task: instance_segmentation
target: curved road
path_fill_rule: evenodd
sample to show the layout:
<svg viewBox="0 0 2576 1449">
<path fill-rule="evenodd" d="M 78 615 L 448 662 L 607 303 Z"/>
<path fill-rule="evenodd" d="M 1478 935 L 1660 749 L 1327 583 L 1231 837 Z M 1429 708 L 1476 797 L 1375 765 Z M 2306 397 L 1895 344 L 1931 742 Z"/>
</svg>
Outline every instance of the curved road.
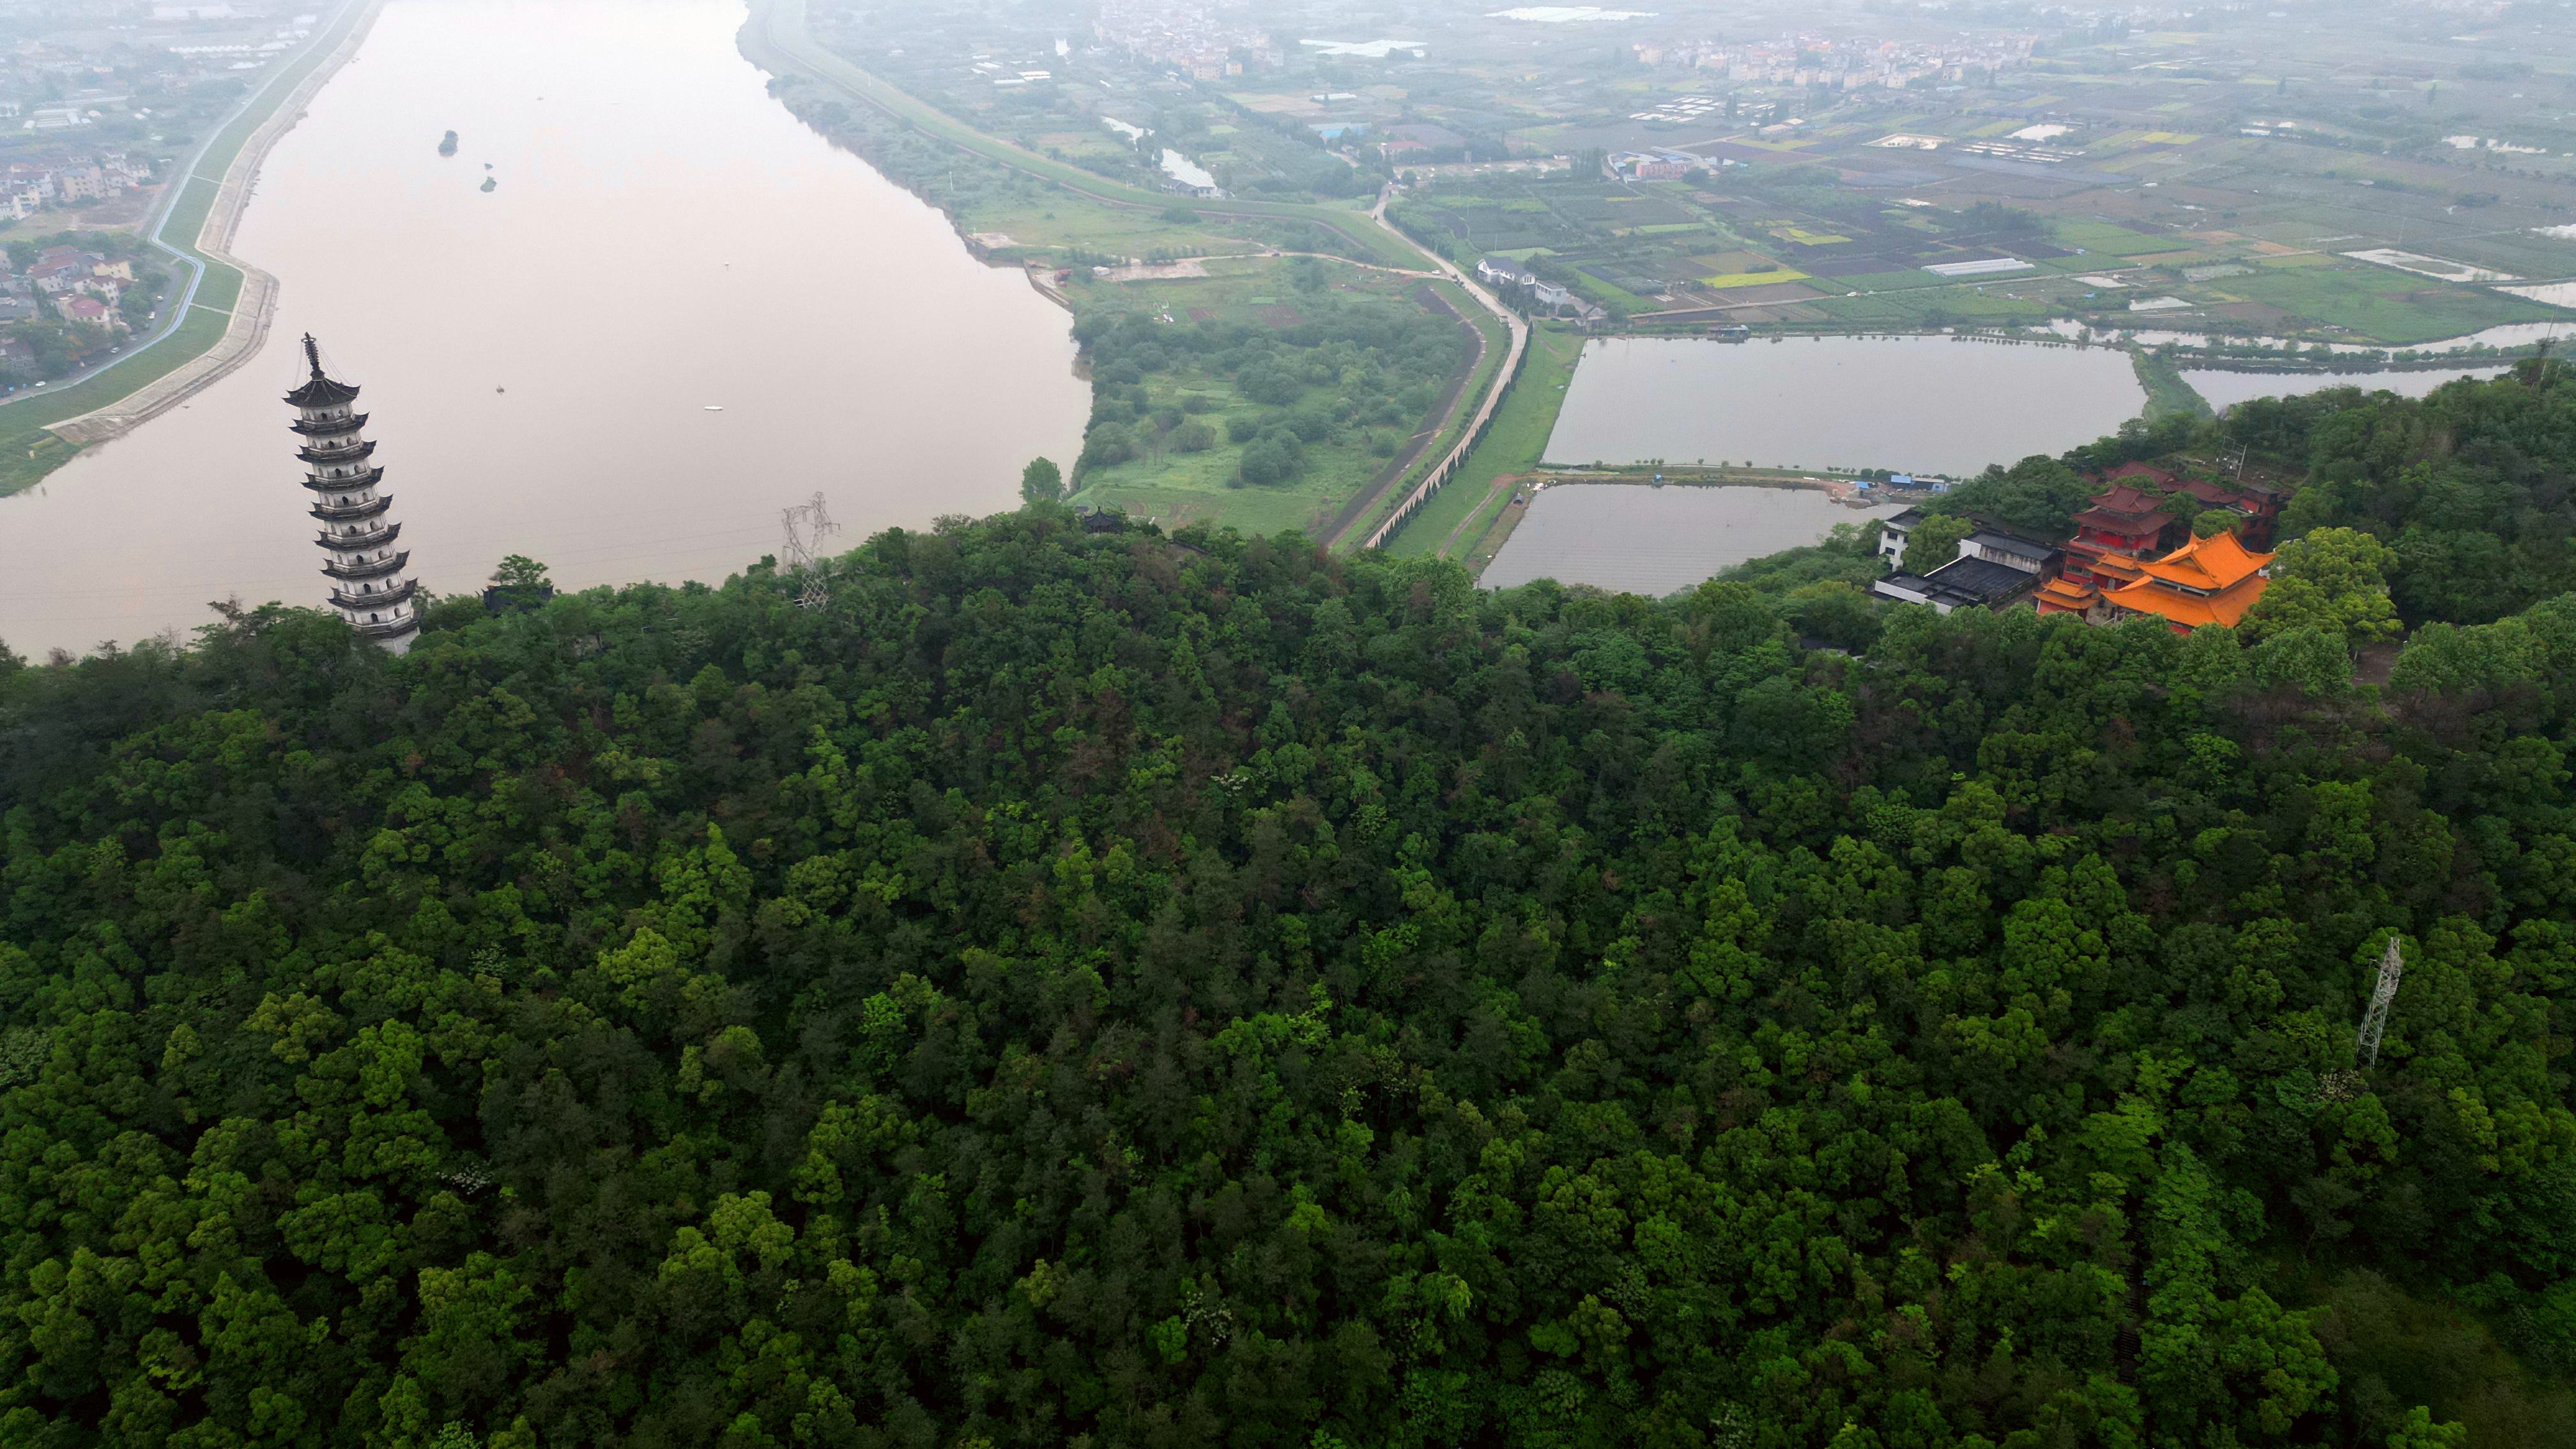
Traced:
<svg viewBox="0 0 2576 1449">
<path fill-rule="evenodd" d="M 163 234 L 176 207 L 194 181 L 203 180 L 220 187 L 223 178 L 197 175 L 206 152 L 315 48 L 336 41 L 335 29 L 348 12 L 366 0 L 346 0 L 328 19 L 317 23 L 310 38 L 298 49 L 279 53 L 260 81 L 236 105 L 206 126 L 201 141 L 168 175 L 144 238 L 187 271 L 187 284 L 176 302 L 164 307 L 152 330 L 143 340 L 96 365 L 0 399 L 0 408 L 56 395 L 135 358 L 168 339 L 186 318 L 206 275 L 203 261 L 167 241 Z"/>
<path fill-rule="evenodd" d="M 1399 526 L 1407 511 L 1427 496 L 1466 459 L 1516 376 L 1529 339 L 1529 325 L 1454 264 L 1407 238 L 1384 216 L 1394 188 L 1384 188 L 1370 214 L 1374 221 L 1432 260 L 1447 277 L 1507 325 L 1510 340 L 1507 352 L 1474 415 L 1453 447 L 1366 537 L 1361 547 L 1380 548 Z"/>
</svg>

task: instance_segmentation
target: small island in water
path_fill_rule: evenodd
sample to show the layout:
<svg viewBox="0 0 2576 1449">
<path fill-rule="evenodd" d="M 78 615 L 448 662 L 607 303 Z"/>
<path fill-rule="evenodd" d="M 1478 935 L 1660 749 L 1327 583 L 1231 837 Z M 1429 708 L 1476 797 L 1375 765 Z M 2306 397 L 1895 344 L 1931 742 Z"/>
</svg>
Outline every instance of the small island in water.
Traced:
<svg viewBox="0 0 2576 1449">
<path fill-rule="evenodd" d="M 457 154 L 459 141 L 457 132 L 453 129 L 446 131 L 437 151 L 443 157 L 451 157 Z"/>
</svg>

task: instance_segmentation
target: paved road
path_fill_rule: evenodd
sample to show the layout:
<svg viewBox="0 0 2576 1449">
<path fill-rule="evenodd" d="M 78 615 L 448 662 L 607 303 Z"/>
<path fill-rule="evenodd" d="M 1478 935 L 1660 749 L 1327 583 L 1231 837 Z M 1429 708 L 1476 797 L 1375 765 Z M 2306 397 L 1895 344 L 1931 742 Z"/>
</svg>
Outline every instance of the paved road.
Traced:
<svg viewBox="0 0 2576 1449">
<path fill-rule="evenodd" d="M 259 82 L 237 104 L 204 129 L 203 137 L 164 182 L 162 195 L 153 212 L 144 239 L 176 261 L 188 278 L 179 300 L 163 309 L 152 330 L 141 340 L 99 364 L 0 399 L 0 407 L 44 398 L 79 384 L 137 356 L 166 340 L 183 322 L 205 277 L 205 266 L 200 260 L 168 242 L 163 235 L 172 213 L 194 179 L 220 186 L 221 176 L 201 177 L 197 174 L 207 152 L 228 129 L 273 90 L 278 82 L 316 47 L 335 42 L 334 31 L 346 13 L 367 0 L 347 0 L 315 28 L 311 37 L 298 49 L 280 53 Z"/>
<path fill-rule="evenodd" d="M 1433 481 L 1460 462 L 1473 447 L 1478 434 L 1494 414 L 1514 378 L 1529 341 L 1529 325 L 1452 262 L 1419 246 L 1387 220 L 1385 213 L 1394 189 L 1390 186 L 1382 190 L 1370 214 L 1374 221 L 1432 260 L 1439 270 L 1508 326 L 1510 340 L 1507 352 L 1458 443 L 1434 465 L 1414 488 L 1362 542 L 1362 547 L 1380 547 L 1395 530 L 1395 519 L 1434 488 Z"/>
</svg>

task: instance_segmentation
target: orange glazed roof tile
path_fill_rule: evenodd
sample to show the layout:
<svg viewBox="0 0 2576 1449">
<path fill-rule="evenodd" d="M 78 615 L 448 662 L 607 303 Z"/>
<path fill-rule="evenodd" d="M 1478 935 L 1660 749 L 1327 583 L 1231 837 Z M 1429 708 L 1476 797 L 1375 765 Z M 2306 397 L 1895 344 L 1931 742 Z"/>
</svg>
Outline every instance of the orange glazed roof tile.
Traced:
<svg viewBox="0 0 2576 1449">
<path fill-rule="evenodd" d="M 2212 623 L 2233 627 L 2260 596 L 2269 582 L 2258 573 L 2273 555 L 2248 553 L 2232 533 L 2221 533 L 2183 545 L 2165 558 L 2143 564 L 2144 579 L 2106 593 L 2109 603 L 2140 613 L 2161 615 L 2176 624 L 2191 627 Z"/>
<path fill-rule="evenodd" d="M 2256 577 L 2250 586 L 2226 595 L 2203 600 L 2147 584 L 2131 585 L 2111 592 L 2105 596 L 2110 603 L 2141 614 L 2160 615 L 2172 623 L 2190 629 L 2211 623 L 2233 628 L 2258 598 L 2269 581 Z"/>
<path fill-rule="evenodd" d="M 2147 576 L 2189 588 L 2218 591 L 2227 589 L 2255 574 L 2272 560 L 2272 553 L 2251 554 L 2232 533 L 2223 532 L 2188 542 L 2163 558 L 2142 564 Z"/>
<path fill-rule="evenodd" d="M 2097 591 L 2093 588 L 2062 577 L 2049 579 L 2040 589 L 2037 596 L 2040 600 L 2071 609 L 2079 610 L 2089 606 L 2099 596 Z"/>
</svg>

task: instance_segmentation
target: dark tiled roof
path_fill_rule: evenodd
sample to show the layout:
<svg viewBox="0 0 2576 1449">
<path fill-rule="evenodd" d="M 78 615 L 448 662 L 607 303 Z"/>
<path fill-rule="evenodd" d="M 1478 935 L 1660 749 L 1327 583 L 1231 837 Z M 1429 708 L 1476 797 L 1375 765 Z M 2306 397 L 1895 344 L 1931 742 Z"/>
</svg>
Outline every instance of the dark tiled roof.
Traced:
<svg viewBox="0 0 2576 1449">
<path fill-rule="evenodd" d="M 1938 595 L 1954 596 L 1961 603 L 1985 604 L 2002 601 L 2035 587 L 2039 580 L 2037 575 L 1986 559 L 1960 558 L 1933 571 L 1925 580 Z"/>
<path fill-rule="evenodd" d="M 359 395 L 360 390 L 357 386 L 340 383 L 316 373 L 311 380 L 286 396 L 285 401 L 300 408 L 322 407 L 349 402 Z"/>
</svg>

